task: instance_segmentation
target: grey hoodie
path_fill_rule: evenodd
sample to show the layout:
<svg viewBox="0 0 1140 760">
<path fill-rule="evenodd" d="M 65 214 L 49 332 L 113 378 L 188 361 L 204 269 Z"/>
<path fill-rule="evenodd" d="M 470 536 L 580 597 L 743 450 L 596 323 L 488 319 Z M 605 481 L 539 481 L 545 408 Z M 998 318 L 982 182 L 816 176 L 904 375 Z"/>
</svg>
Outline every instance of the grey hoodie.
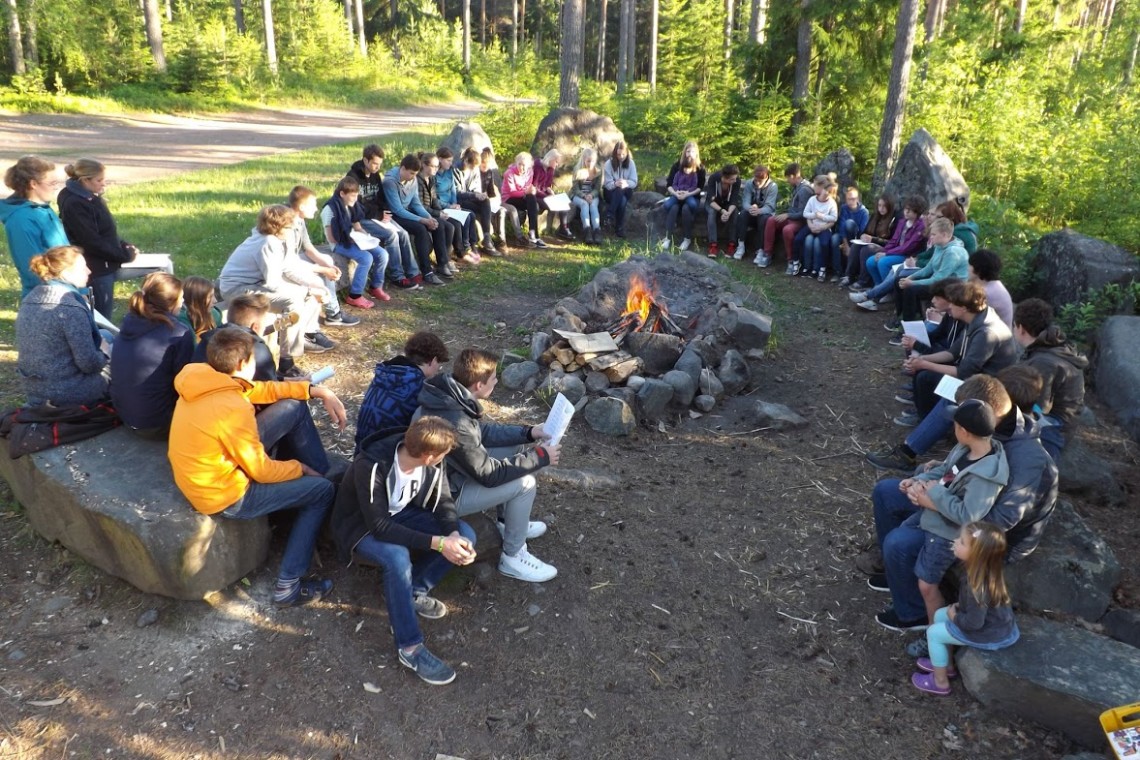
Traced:
<svg viewBox="0 0 1140 760">
<path fill-rule="evenodd" d="M 1060 420 L 1067 426 L 1083 408 L 1085 391 L 1084 372 L 1089 366 L 1088 359 L 1077 353 L 1071 344 L 1067 343 L 1063 332 L 1054 325 L 1048 328 L 1030 345 L 1025 349 L 1024 363 L 1037 369 L 1043 377 L 1044 384 L 1039 403 L 1043 413 Z"/>
<path fill-rule="evenodd" d="M 981 519 L 989 513 L 1002 489 L 1009 480 L 1009 468 L 1002 444 L 994 440 L 992 444 L 993 452 L 957 473 L 948 485 L 936 484 L 929 489 L 928 494 L 936 509 L 922 509 L 919 526 L 927 532 L 950 541 L 956 538 L 962 525 Z M 969 452 L 966 446 L 957 444 L 943 462 L 930 470 L 915 477 L 918 481 L 940 481 L 956 462 Z"/>
</svg>

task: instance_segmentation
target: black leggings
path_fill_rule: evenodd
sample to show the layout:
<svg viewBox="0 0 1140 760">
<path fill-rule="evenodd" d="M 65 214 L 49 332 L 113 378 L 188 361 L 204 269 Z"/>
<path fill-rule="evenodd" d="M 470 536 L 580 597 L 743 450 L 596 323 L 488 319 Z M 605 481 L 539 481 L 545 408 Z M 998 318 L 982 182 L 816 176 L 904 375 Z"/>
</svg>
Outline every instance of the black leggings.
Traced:
<svg viewBox="0 0 1140 760">
<path fill-rule="evenodd" d="M 539 210 L 538 201 L 535 195 L 531 194 L 526 194 L 521 198 L 511 198 L 506 202 L 515 207 L 521 212 L 525 211 L 527 219 L 529 232 L 531 237 L 538 237 L 538 218 Z"/>
</svg>

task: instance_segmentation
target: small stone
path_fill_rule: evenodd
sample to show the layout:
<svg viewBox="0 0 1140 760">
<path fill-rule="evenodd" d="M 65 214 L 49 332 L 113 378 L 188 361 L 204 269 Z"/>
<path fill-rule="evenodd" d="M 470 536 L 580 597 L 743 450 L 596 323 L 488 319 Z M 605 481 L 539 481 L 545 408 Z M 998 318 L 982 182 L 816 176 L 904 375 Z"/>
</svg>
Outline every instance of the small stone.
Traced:
<svg viewBox="0 0 1140 760">
<path fill-rule="evenodd" d="M 814 313 L 819 314 L 824 313 L 825 310 L 821 307 L 817 306 L 812 306 L 810 309 L 811 313 Z"/>
<path fill-rule="evenodd" d="M 694 386 L 698 383 L 704 363 L 699 354 L 690 349 L 686 349 L 674 365 L 675 370 L 684 372 L 689 375 L 693 382 Z"/>
<path fill-rule="evenodd" d="M 700 411 L 706 413 L 710 412 L 715 408 L 716 400 L 712 395 L 697 395 L 692 404 Z"/>
<path fill-rule="evenodd" d="M 585 383 L 587 391 L 594 393 L 600 392 L 610 386 L 610 382 L 604 373 L 593 371 L 586 372 Z"/>
<path fill-rule="evenodd" d="M 143 628 L 150 626 L 157 622 L 159 618 L 158 609 L 152 608 L 141 613 L 136 620 L 136 627 Z"/>
<path fill-rule="evenodd" d="M 626 386 L 637 392 L 642 386 L 643 386 L 647 379 L 639 375 L 631 375 L 626 381 Z"/>
<path fill-rule="evenodd" d="M 732 303 L 719 311 L 721 325 L 731 338 L 736 347 L 742 350 L 755 349 L 761 349 L 766 346 L 772 331 L 772 322 L 771 318 L 748 309 L 737 307 Z"/>
<path fill-rule="evenodd" d="M 575 375 L 569 374 L 556 375 L 552 374 L 539 387 L 536 392 L 538 396 L 552 403 L 559 393 L 563 394 L 573 406 L 586 395 L 586 387 L 583 381 Z"/>
<path fill-rule="evenodd" d="M 7 660 L 13 662 L 18 662 L 26 658 L 26 655 L 24 651 L 19 649 L 14 649 L 8 653 Z"/>
<path fill-rule="evenodd" d="M 674 396 L 674 389 L 670 384 L 662 380 L 652 379 L 646 379 L 637 393 L 638 405 L 642 414 L 646 419 L 659 420 L 664 416 L 668 405 Z"/>
<path fill-rule="evenodd" d="M 501 363 L 504 368 L 516 364 L 526 361 L 526 358 L 510 352 L 502 354 Z"/>
<path fill-rule="evenodd" d="M 531 603 L 527 608 L 527 612 L 529 616 L 533 617 L 538 615 L 541 611 L 541 607 L 537 604 Z"/>
<path fill-rule="evenodd" d="M 785 405 L 759 401 L 745 413 L 750 422 L 758 426 L 779 430 L 802 427 L 809 424 L 807 420 Z"/>
<path fill-rule="evenodd" d="M 674 395 L 673 402 L 682 407 L 687 407 L 691 404 L 696 393 L 696 382 L 687 372 L 675 369 L 665 373 L 662 379 L 672 387 Z"/>
<path fill-rule="evenodd" d="M 733 349 L 726 351 L 717 370 L 717 375 L 724 387 L 725 394 L 735 395 L 742 391 L 751 380 L 751 371 L 749 365 L 741 353 Z"/>
<path fill-rule="evenodd" d="M 706 369 L 702 371 L 698 384 L 698 388 L 701 394 L 711 396 L 718 400 L 724 396 L 725 388 L 721 381 L 711 369 Z"/>
<path fill-rule="evenodd" d="M 548 333 L 542 332 L 536 332 L 531 337 L 530 352 L 529 357 L 531 361 L 538 362 L 543 353 L 549 349 L 551 345 L 551 337 Z"/>
</svg>

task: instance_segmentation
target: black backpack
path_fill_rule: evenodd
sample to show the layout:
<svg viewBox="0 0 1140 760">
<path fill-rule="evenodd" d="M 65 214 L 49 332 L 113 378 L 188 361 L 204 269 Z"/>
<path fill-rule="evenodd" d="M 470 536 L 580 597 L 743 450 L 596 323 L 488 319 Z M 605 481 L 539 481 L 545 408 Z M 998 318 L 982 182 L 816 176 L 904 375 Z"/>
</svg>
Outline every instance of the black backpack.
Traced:
<svg viewBox="0 0 1140 760">
<path fill-rule="evenodd" d="M 0 436 L 9 439 L 9 454 L 12 459 L 65 444 L 90 438 L 119 426 L 121 422 L 115 410 L 108 401 L 93 404 L 58 406 L 48 404 L 32 407 L 24 407 L 4 412 L 0 419 Z"/>
</svg>

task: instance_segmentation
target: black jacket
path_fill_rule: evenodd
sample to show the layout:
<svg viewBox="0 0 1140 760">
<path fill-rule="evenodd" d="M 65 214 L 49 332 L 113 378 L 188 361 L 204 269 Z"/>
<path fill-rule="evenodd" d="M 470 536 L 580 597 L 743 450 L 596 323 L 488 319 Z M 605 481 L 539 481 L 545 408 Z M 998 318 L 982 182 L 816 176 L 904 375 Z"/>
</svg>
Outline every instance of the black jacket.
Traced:
<svg viewBox="0 0 1140 760">
<path fill-rule="evenodd" d="M 389 496 L 398 447 L 403 442 L 406 428 L 389 428 L 378 432 L 364 441 L 361 450 L 342 479 L 330 518 L 330 524 L 340 559 L 351 564 L 353 548 L 369 533 L 378 540 L 424 551 L 430 551 L 432 535 L 408 528 L 392 520 L 389 511 Z M 440 464 L 427 468 L 424 485 L 405 508 L 416 508 L 435 513 L 445 536 L 459 529 L 456 508 L 447 479 L 446 468 Z"/>
<path fill-rule="evenodd" d="M 280 380 L 271 350 L 261 337 L 249 328 L 228 322 L 204 333 L 195 347 L 191 361 L 195 363 L 205 363 L 207 359 L 207 347 L 214 333 L 223 328 L 230 327 L 236 327 L 254 336 L 254 347 L 255 369 L 254 380 L 264 382 Z"/>
<path fill-rule="evenodd" d="M 487 448 L 517 446 L 533 441 L 529 427 L 518 425 L 508 425 L 482 421 L 482 407 L 466 388 L 453 379 L 450 373 L 441 373 L 425 383 L 419 397 L 420 407 L 413 418 L 427 415 L 440 416 L 457 428 L 457 444 L 446 459 L 449 475 L 456 493 L 469 478 L 487 488 L 502 485 L 534 472 L 549 464 L 549 455 L 541 446 L 505 459 L 497 459 L 488 453 Z"/>
<path fill-rule="evenodd" d="M 370 175 L 366 173 L 363 160 L 358 160 L 350 168 L 347 175 L 357 180 L 360 185 L 360 193 L 359 202 L 363 207 L 365 218 L 381 220 L 383 212 L 387 207 L 382 185 L 384 177 L 382 171 Z"/>
<path fill-rule="evenodd" d="M 1038 545 L 1056 504 L 1058 493 L 1058 474 L 1057 467 L 1040 443 L 1040 430 L 1032 417 L 1025 416 L 1015 407 L 998 425 L 993 438 L 1002 444 L 1009 470 L 1009 481 L 1001 491 L 991 510 L 984 519 L 996 525 L 1007 533 L 1007 562 L 1013 562 L 1028 556 Z"/>
<path fill-rule="evenodd" d="M 1084 372 L 1089 365 L 1088 359 L 1077 353 L 1071 344 L 1067 343 L 1063 332 L 1055 326 L 1051 326 L 1026 348 L 1023 362 L 1037 369 L 1043 377 L 1044 383 L 1039 404 L 1043 413 L 1058 418 L 1066 425 L 1070 424 L 1083 408 L 1085 395 Z"/>
<path fill-rule="evenodd" d="M 93 278 L 117 272 L 123 263 L 130 262 L 135 256 L 127 247 L 128 243 L 120 239 L 115 222 L 103 199 L 87 191 L 78 181 L 70 179 L 57 197 L 59 214 L 69 241 L 82 249 Z"/>
</svg>

